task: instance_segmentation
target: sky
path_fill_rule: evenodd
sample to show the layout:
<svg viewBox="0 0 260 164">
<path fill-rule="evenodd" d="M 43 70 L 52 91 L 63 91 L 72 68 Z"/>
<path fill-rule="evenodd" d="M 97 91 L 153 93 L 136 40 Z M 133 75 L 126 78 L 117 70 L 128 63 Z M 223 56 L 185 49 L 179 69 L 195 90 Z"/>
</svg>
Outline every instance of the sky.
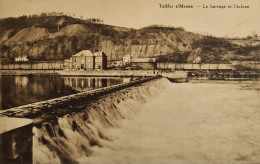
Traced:
<svg viewBox="0 0 260 164">
<path fill-rule="evenodd" d="M 171 26 L 176 27 L 184 27 L 187 31 L 196 32 L 204 34 L 208 34 L 216 36 L 243 37 L 254 34 L 260 35 L 260 0 L 0 0 L 0 18 L 13 17 L 17 17 L 23 15 L 39 14 L 42 12 L 62 12 L 73 15 L 74 13 L 76 17 L 90 18 L 94 17 L 103 19 L 105 24 L 107 24 L 125 27 L 140 28 L 154 24 Z M 228 8 L 224 9 L 214 8 L 203 8 L 203 6 L 218 5 L 234 5 L 234 4 L 246 6 L 250 8 Z M 160 8 L 158 4 L 163 4 L 176 5 L 181 4 L 194 6 L 194 8 Z"/>
</svg>

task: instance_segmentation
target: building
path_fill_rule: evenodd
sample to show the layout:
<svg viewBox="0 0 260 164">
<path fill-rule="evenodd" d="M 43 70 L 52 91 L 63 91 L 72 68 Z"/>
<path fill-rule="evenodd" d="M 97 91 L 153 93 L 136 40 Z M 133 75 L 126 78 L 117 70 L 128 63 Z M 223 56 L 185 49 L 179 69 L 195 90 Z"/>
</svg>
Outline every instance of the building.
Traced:
<svg viewBox="0 0 260 164">
<path fill-rule="evenodd" d="M 66 59 L 64 62 L 64 68 L 67 69 L 72 69 L 73 67 L 71 66 L 73 66 L 72 62 L 73 64 L 72 59 L 71 57 L 70 59 Z"/>
<path fill-rule="evenodd" d="M 94 64 L 93 59 L 94 61 L 94 56 L 91 51 L 87 50 L 83 50 L 78 53 L 72 56 L 72 67 L 73 69 L 84 70 L 93 70 L 94 68 Z"/>
<path fill-rule="evenodd" d="M 95 52 L 94 55 L 94 69 L 97 69 L 102 70 L 107 69 L 107 57 L 104 52 L 102 52 L 98 51 L 100 52 Z"/>
<path fill-rule="evenodd" d="M 29 61 L 29 60 L 26 56 L 23 56 L 19 57 L 15 57 L 15 61 Z"/>
<path fill-rule="evenodd" d="M 199 56 L 195 58 L 192 62 L 197 64 L 201 63 L 201 57 Z"/>
<path fill-rule="evenodd" d="M 100 70 L 107 69 L 107 57 L 104 52 L 95 52 L 94 55 L 91 51 L 87 50 L 83 50 L 78 53 L 74 55 L 69 59 L 65 60 L 64 63 L 65 69 L 69 69 L 86 70 Z"/>
</svg>

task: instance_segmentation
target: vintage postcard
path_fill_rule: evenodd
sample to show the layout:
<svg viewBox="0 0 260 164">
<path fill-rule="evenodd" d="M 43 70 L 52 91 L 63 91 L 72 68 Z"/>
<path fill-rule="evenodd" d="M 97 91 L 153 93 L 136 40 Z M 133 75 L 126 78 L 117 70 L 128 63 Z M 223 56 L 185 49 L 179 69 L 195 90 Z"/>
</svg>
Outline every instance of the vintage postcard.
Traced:
<svg viewBox="0 0 260 164">
<path fill-rule="evenodd" d="M 260 70 L 260 0 L 254 0 L 0 0 L 0 163 L 7 164 L 25 163 L 44 164 L 62 163 L 125 164 L 143 164 L 176 163 L 195 164 L 260 163 L 260 84 L 259 80 Z"/>
</svg>

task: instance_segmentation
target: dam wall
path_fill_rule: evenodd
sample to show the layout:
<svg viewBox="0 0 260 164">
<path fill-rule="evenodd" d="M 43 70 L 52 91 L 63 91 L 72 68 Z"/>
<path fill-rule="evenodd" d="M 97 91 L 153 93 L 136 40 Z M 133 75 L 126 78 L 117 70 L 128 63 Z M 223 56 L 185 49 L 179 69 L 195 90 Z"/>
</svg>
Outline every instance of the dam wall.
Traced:
<svg viewBox="0 0 260 164">
<path fill-rule="evenodd" d="M 53 119 L 52 115 L 50 115 L 50 113 L 55 114 L 55 117 L 63 115 L 72 112 L 77 110 L 75 109 L 71 111 L 67 108 L 62 110 L 60 109 L 68 106 L 77 105 L 79 105 L 85 103 L 90 103 L 100 96 L 117 91 L 118 90 L 129 87 L 141 84 L 154 79 L 158 78 L 160 77 L 147 77 L 149 78 L 145 78 L 137 80 L 110 86 L 79 93 L 74 94 L 66 96 L 56 98 L 44 101 L 34 103 L 16 107 L 5 110 L 1 110 L 0 113 L 0 117 L 4 117 L 5 116 L 10 117 L 31 118 L 39 118 L 34 120 L 34 124 L 40 123 L 43 121 L 49 120 Z"/>
<path fill-rule="evenodd" d="M 164 78 L 158 78 L 138 85 L 123 89 L 101 97 L 90 104 L 75 105 L 70 109 L 76 109 L 81 108 L 81 110 L 76 110 L 76 111 L 58 118 L 50 120 L 34 127 L 33 131 L 35 135 L 34 136 L 33 151 L 34 149 L 33 158 L 34 163 L 40 163 L 44 161 L 48 163 L 88 163 L 88 157 L 94 154 L 97 148 L 101 148 L 106 146 L 105 142 L 114 140 L 108 135 L 107 130 L 114 128 L 120 127 L 120 121 L 126 119 L 130 119 L 137 113 L 138 113 L 142 106 L 156 96 L 169 85 L 170 82 Z"/>
<path fill-rule="evenodd" d="M 170 83 L 166 78 L 154 77 L 151 77 L 139 80 L 86 92 L 76 94 L 50 100 L 27 105 L 14 108 L 3 111 L 0 111 L 0 116 L 19 117 L 28 118 L 32 119 L 33 133 L 26 131 L 26 134 L 30 134 L 32 136 L 32 149 L 31 153 L 32 159 L 32 163 L 59 163 L 79 163 L 79 160 L 84 163 L 88 163 L 85 160 L 95 152 L 95 148 L 105 146 L 104 142 L 112 140 L 111 139 L 105 130 L 115 127 L 120 127 L 119 120 L 130 118 L 139 111 L 142 106 L 152 98 L 157 96 L 161 91 L 167 87 Z"/>
</svg>

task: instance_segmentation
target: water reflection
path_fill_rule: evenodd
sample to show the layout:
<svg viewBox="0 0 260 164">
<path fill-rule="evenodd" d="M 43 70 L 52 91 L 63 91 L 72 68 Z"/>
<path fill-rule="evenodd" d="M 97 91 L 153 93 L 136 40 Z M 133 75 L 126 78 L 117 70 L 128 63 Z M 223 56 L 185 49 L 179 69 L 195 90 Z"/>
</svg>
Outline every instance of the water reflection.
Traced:
<svg viewBox="0 0 260 164">
<path fill-rule="evenodd" d="M 64 77 L 56 75 L 44 75 L 22 76 L 6 76 L 2 75 L 4 76 L 0 76 L 0 110 L 7 109 L 13 107 L 18 106 L 49 99 L 63 96 L 80 92 L 108 86 L 117 84 L 132 80 L 129 78 L 107 78 L 73 77 Z"/>
<path fill-rule="evenodd" d="M 26 76 L 16 76 L 15 79 L 15 85 L 20 86 L 27 86 L 28 82 L 29 82 L 29 78 Z"/>
<path fill-rule="evenodd" d="M 118 84 L 126 82 L 128 82 L 132 79 L 130 78 L 99 78 L 81 77 L 64 77 L 64 83 L 65 85 L 70 87 L 74 90 L 79 92 L 86 91 L 98 88 L 106 87 L 112 85 Z"/>
</svg>

